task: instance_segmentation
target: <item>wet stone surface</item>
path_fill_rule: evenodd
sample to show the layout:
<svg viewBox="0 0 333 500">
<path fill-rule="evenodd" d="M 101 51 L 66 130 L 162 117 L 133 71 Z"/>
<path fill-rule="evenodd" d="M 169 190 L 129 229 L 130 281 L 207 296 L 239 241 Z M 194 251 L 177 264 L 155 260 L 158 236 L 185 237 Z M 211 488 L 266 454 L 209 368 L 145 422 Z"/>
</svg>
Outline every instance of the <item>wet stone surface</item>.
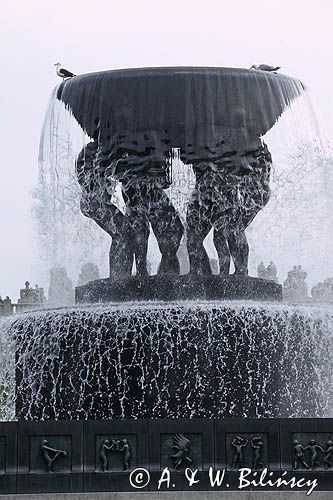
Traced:
<svg viewBox="0 0 333 500">
<path fill-rule="evenodd" d="M 73 419 L 235 417 L 321 417 L 327 415 L 332 402 L 332 390 L 327 378 L 332 371 L 330 349 L 331 344 L 332 316 L 316 310 L 279 305 L 224 302 L 226 303 L 167 305 L 160 304 L 82 307 L 29 314 L 12 324 L 11 331 L 17 338 L 16 367 L 17 395 L 16 406 L 18 419 Z"/>
</svg>

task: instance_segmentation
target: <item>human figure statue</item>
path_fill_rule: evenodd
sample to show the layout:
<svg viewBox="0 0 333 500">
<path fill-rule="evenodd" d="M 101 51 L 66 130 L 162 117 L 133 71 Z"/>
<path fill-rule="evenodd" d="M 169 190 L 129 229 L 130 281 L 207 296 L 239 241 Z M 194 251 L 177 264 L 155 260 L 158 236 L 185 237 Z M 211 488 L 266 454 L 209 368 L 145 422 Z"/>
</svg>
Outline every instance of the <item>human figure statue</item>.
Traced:
<svg viewBox="0 0 333 500">
<path fill-rule="evenodd" d="M 325 302 L 325 290 L 324 285 L 322 282 L 318 282 L 317 284 L 313 286 L 311 290 L 312 299 L 318 302 Z"/>
<path fill-rule="evenodd" d="M 156 238 L 162 256 L 158 270 L 158 274 L 179 274 L 179 263 L 176 255 L 184 232 L 184 228 L 179 215 L 166 192 L 172 184 L 172 161 L 173 153 L 169 146 L 170 141 L 167 134 L 153 130 L 142 132 L 125 131 L 117 134 L 113 141 L 115 145 L 112 156 L 116 161 L 113 176 L 121 182 L 123 197 L 126 204 L 137 220 L 143 219 L 148 221 Z"/>
<path fill-rule="evenodd" d="M 292 270 L 288 272 L 288 276 L 283 285 L 283 296 L 285 300 L 297 302 L 301 302 L 308 299 L 308 292 L 307 285 L 305 281 L 307 274 L 302 268 L 302 266 L 298 266 L 294 265 Z"/>
<path fill-rule="evenodd" d="M 81 150 L 78 156 L 76 164 L 76 175 L 82 191 L 80 205 L 83 215 L 94 220 L 105 232 L 111 236 L 111 245 L 109 254 L 110 272 L 110 277 L 116 279 L 131 275 L 133 264 L 135 258 L 138 273 L 146 274 L 145 263 L 149 232 L 149 225 L 147 220 L 134 220 L 131 213 L 124 214 L 114 203 L 113 198 L 116 189 L 117 181 L 112 177 L 113 169 L 108 158 L 103 162 L 103 157 L 97 160 L 98 150 L 98 141 L 94 140 Z"/>
<path fill-rule="evenodd" d="M 122 453 L 122 457 L 123 469 L 125 471 L 130 469 L 130 461 L 132 457 L 130 445 L 127 439 L 120 440 L 118 439 L 105 439 L 101 444 L 100 450 L 101 472 L 109 472 L 109 467 L 108 452 Z"/>
<path fill-rule="evenodd" d="M 253 450 L 253 469 L 256 470 L 263 468 L 262 454 L 263 454 L 264 443 L 263 439 L 259 436 L 258 436 L 251 438 L 251 446 Z"/>
<path fill-rule="evenodd" d="M 261 262 L 257 268 L 257 272 L 258 278 L 263 279 L 268 279 L 266 278 L 267 274 L 267 270 L 265 266 L 262 261 Z"/>
<path fill-rule="evenodd" d="M 316 467 L 314 466 L 319 466 L 320 468 L 320 464 L 318 460 L 318 451 L 322 452 L 324 454 L 325 452 L 321 446 L 316 443 L 316 440 L 312 439 L 311 439 L 309 443 L 304 449 L 305 451 L 309 450 L 310 454 L 310 465 L 312 469 Z"/>
<path fill-rule="evenodd" d="M 106 452 L 108 450 L 110 450 L 109 443 L 110 445 L 110 441 L 108 440 L 104 440 L 101 445 L 100 452 L 101 466 L 101 470 L 102 472 L 106 472 L 108 469 L 108 462 Z"/>
<path fill-rule="evenodd" d="M 78 286 L 86 284 L 89 282 L 96 280 L 100 278 L 98 266 L 90 262 L 89 262 L 82 264 L 78 280 Z"/>
<path fill-rule="evenodd" d="M 74 290 L 72 282 L 70 278 L 68 277 L 66 268 L 61 266 L 62 267 L 54 267 L 50 269 L 50 278 L 48 296 L 48 300 L 51 304 L 62 305 L 70 305 L 74 303 Z"/>
<path fill-rule="evenodd" d="M 298 464 L 300 463 L 304 468 L 309 469 L 311 469 L 310 468 L 306 461 L 305 454 L 305 448 L 300 444 L 298 440 L 295 439 L 293 442 L 294 458 L 294 470 L 298 470 Z"/>
<path fill-rule="evenodd" d="M 333 467 L 332 466 L 332 460 L 331 462 L 333 455 L 333 442 L 332 440 L 328 440 L 326 444 L 326 448 L 324 452 L 323 463 L 326 469 Z"/>
<path fill-rule="evenodd" d="M 121 446 L 119 443 L 119 451 L 123 452 L 123 467 L 125 471 L 128 470 L 130 470 L 130 466 L 131 454 L 130 446 L 127 439 L 124 439 L 123 438 Z"/>
<path fill-rule="evenodd" d="M 5 316 L 10 315 L 13 313 L 13 305 L 11 299 L 8 297 L 10 296 L 6 296 L 4 300 L 3 298 L 3 313 Z"/>
<path fill-rule="evenodd" d="M 199 274 L 206 274 L 210 272 L 209 263 L 203 247 L 203 240 L 214 226 L 214 243 L 219 257 L 221 274 L 229 274 L 230 259 L 232 259 L 235 269 L 235 274 L 244 276 L 248 274 L 248 259 L 249 249 L 245 231 L 257 214 L 268 202 L 270 195 L 269 183 L 271 166 L 271 156 L 266 145 L 258 138 L 253 138 L 237 119 L 234 130 L 227 134 L 225 139 L 221 141 L 220 146 L 214 149 L 219 152 L 213 160 L 206 160 L 201 157 L 184 160 L 191 163 L 196 177 L 196 186 L 188 206 L 187 219 L 187 227 L 188 249 L 192 273 Z M 245 111 L 241 110 L 241 117 Z M 236 110 L 235 115 L 240 111 Z"/>
<path fill-rule="evenodd" d="M 174 460 L 174 467 L 176 471 L 180 466 L 185 465 L 189 465 L 194 461 L 188 456 L 189 452 L 189 448 L 190 442 L 183 434 L 177 434 L 173 436 L 174 445 L 170 448 L 176 452 L 169 456 Z"/>
<path fill-rule="evenodd" d="M 43 288 L 38 286 L 38 284 L 36 284 L 35 287 L 35 293 L 37 294 L 38 298 L 38 302 L 41 304 L 45 303 L 46 299 L 45 300 L 44 290 Z"/>
<path fill-rule="evenodd" d="M 108 470 L 108 463 L 107 452 L 110 451 L 115 450 L 117 447 L 117 443 L 113 439 L 110 443 L 110 441 L 111 440 L 107 439 L 102 442 L 100 450 L 101 468 L 102 473 L 103 472 L 107 472 Z"/>
<path fill-rule="evenodd" d="M 248 445 L 248 439 L 244 438 L 240 436 L 235 436 L 232 441 L 232 445 L 235 449 L 235 450 L 232 463 L 232 468 L 235 470 L 238 463 L 238 468 L 242 468 L 244 464 L 243 449 L 244 448 Z"/>
<path fill-rule="evenodd" d="M 147 133 L 135 140 L 135 133 L 130 133 L 132 141 L 128 142 L 126 134 L 119 134 L 114 139 L 113 149 L 103 154 L 98 148 L 98 140 L 94 140 L 85 147 L 78 156 L 76 169 L 78 181 L 82 189 L 81 210 L 84 215 L 91 218 L 112 237 L 110 253 L 110 277 L 118 278 L 130 275 L 135 258 L 137 274 L 141 276 L 147 275 L 147 262 L 148 240 L 151 226 L 157 239 L 162 256 L 159 273 L 179 273 L 179 263 L 176 255 L 184 230 L 178 214 L 164 191 L 170 184 L 168 163 L 165 158 L 168 148 L 164 151 L 160 144 L 155 149 L 150 142 Z M 114 204 L 113 197 L 117 184 L 121 185 L 121 191 L 124 205 L 123 212 Z M 140 150 L 141 141 L 148 140 Z M 153 144 L 159 141 L 154 136 Z"/>
<path fill-rule="evenodd" d="M 301 281 L 305 281 L 305 280 L 307 276 L 307 272 L 306 272 L 303 270 L 301 265 L 298 265 L 297 268 L 298 279 Z"/>
<path fill-rule="evenodd" d="M 164 191 L 171 185 L 166 174 L 159 176 L 150 176 L 149 170 L 138 175 L 131 175 L 120 177 L 122 184 L 122 191 L 125 204 L 128 210 L 132 215 L 132 219 L 138 222 L 141 220 L 151 226 L 157 240 L 162 255 L 160 265 L 158 271 L 159 274 L 179 274 L 179 262 L 176 254 L 179 248 L 184 231 L 179 215 L 173 205 Z M 163 173 L 165 170 L 161 167 Z"/>
<path fill-rule="evenodd" d="M 168 140 L 155 131 L 144 132 L 128 130 L 128 123 L 135 119 L 135 112 L 128 103 L 122 102 L 111 113 L 117 126 L 112 136 L 99 128 L 98 119 L 91 142 L 84 147 L 78 156 L 76 167 L 77 178 L 82 191 L 81 210 L 84 215 L 91 218 L 112 237 L 110 253 L 110 277 L 122 277 L 130 274 L 135 260 L 137 275 L 147 275 L 147 254 L 150 229 L 154 232 L 162 256 L 158 274 L 179 274 L 179 263 L 177 254 L 184 231 L 180 217 L 165 191 L 172 185 L 171 157 L 173 153 Z M 268 201 L 270 196 L 269 183 L 272 159 L 267 147 L 251 127 L 251 120 L 243 107 L 233 106 L 229 118 L 230 124 L 221 130 L 221 137 L 216 144 L 207 144 L 207 135 L 199 133 L 195 140 L 194 151 L 184 150 L 180 153 L 182 161 L 191 165 L 196 177 L 196 185 L 187 209 L 187 236 L 190 272 L 196 274 L 211 274 L 211 266 L 203 242 L 210 230 L 214 230 L 214 243 L 218 254 L 220 274 L 229 275 L 231 259 L 237 275 L 244 276 L 248 275 L 248 261 L 249 249 L 245 230 Z M 120 185 L 124 205 L 122 210 L 114 204 L 115 187 Z"/>
<path fill-rule="evenodd" d="M 67 452 L 63 450 L 58 450 L 53 448 L 49 446 L 49 442 L 47 440 L 43 440 L 41 444 L 41 452 L 45 462 L 46 462 L 48 472 L 53 472 L 53 465 L 56 460 L 61 456 L 67 456 Z"/>
<path fill-rule="evenodd" d="M 259 278 L 272 281 L 277 282 L 277 269 L 275 265 L 271 260 L 270 263 L 267 267 L 263 264 L 263 262 L 260 263 L 257 269 L 257 273 Z"/>
<path fill-rule="evenodd" d="M 325 303 L 329 303 L 333 302 L 333 277 L 327 279 L 322 282 L 317 283 L 312 289 L 311 292 L 314 301 Z"/>
<path fill-rule="evenodd" d="M 277 282 L 277 269 L 273 261 L 270 261 L 270 263 L 267 268 L 267 275 L 266 279 L 272 281 Z"/>
</svg>

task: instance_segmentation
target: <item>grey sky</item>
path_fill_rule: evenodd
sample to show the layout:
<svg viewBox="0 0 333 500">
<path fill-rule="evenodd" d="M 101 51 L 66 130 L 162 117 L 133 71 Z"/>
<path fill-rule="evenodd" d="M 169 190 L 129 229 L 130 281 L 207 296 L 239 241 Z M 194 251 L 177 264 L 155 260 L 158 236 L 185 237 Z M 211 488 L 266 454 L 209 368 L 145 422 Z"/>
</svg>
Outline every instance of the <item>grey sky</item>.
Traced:
<svg viewBox="0 0 333 500">
<path fill-rule="evenodd" d="M 1 81 L 1 109 L 0 130 L 2 139 L 0 189 L 1 234 L 0 257 L 0 294 L 17 299 L 19 289 L 28 278 L 34 285 L 38 260 L 34 243 L 30 193 L 36 182 L 39 135 L 50 92 L 58 80 L 54 72 L 53 63 L 60 61 L 69 69 L 77 73 L 125 67 L 187 65 L 248 67 L 255 63 L 281 64 L 284 73 L 301 78 L 312 90 L 330 139 L 333 135 L 333 71 L 331 66 L 333 42 L 333 0 L 208 0 L 204 1 L 170 0 L 164 2 L 147 0 L 124 1 L 41 0 L 13 1 L 2 4 L 0 13 Z"/>
</svg>

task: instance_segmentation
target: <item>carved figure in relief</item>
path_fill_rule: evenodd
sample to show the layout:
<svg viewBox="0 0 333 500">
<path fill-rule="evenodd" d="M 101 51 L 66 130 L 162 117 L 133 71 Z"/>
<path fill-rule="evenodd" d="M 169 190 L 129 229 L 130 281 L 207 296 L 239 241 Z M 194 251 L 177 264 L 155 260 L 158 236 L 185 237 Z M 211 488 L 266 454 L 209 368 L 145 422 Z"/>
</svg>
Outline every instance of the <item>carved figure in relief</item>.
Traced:
<svg viewBox="0 0 333 500">
<path fill-rule="evenodd" d="M 53 472 L 53 465 L 56 460 L 62 455 L 63 456 L 67 456 L 67 452 L 63 450 L 58 450 L 53 448 L 49 446 L 49 442 L 47 440 L 43 440 L 41 444 L 41 451 L 43 458 L 46 463 L 48 472 Z"/>
<path fill-rule="evenodd" d="M 324 451 L 324 455 L 323 462 L 325 467 L 327 468 L 331 468 L 332 464 L 331 460 L 333 455 L 333 442 L 332 440 L 328 440 L 326 444 L 326 450 Z"/>
<path fill-rule="evenodd" d="M 251 442 L 251 446 L 253 450 L 253 469 L 255 470 L 263 468 L 262 453 L 263 455 L 264 442 L 262 438 L 259 436 L 257 436 L 252 438 Z"/>
<path fill-rule="evenodd" d="M 190 441 L 182 434 L 177 434 L 173 436 L 174 444 L 171 449 L 175 449 L 177 451 L 172 455 L 170 455 L 174 462 L 174 467 L 176 470 L 182 465 L 189 465 L 194 461 L 188 456 L 189 450 Z"/>
<path fill-rule="evenodd" d="M 310 468 L 306 461 L 305 456 L 305 448 L 300 444 L 298 440 L 294 440 L 293 444 L 294 456 L 294 471 L 298 469 L 299 462 L 304 467 L 307 469 L 311 469 Z"/>
<path fill-rule="evenodd" d="M 313 467 L 317 466 L 321 467 L 318 459 L 318 455 L 317 451 L 319 451 L 323 453 L 325 453 L 323 449 L 320 445 L 317 444 L 315 439 L 311 439 L 309 443 L 304 449 L 305 451 L 309 450 L 310 454 L 310 464 L 311 468 L 315 468 Z"/>
<path fill-rule="evenodd" d="M 243 448 L 244 448 L 248 445 L 248 441 L 247 439 L 240 436 L 235 436 L 231 444 L 235 449 L 235 451 L 232 464 L 232 468 L 235 469 L 237 468 L 237 463 L 239 468 L 243 467 L 244 461 L 243 452 Z"/>
</svg>

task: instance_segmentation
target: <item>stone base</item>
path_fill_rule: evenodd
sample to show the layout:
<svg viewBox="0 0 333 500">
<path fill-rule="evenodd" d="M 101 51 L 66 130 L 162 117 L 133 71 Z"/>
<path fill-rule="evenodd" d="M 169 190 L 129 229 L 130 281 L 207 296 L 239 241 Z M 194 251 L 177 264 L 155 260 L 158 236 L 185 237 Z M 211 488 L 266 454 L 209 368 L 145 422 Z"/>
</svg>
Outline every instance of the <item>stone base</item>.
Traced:
<svg viewBox="0 0 333 500">
<path fill-rule="evenodd" d="M 182 498 L 205 498 L 216 498 L 214 494 L 236 498 L 235 493 L 241 491 L 244 497 L 251 491 L 251 499 L 263 492 L 268 496 L 282 490 L 285 494 L 299 492 L 305 494 L 311 490 L 333 492 L 333 469 L 325 464 L 325 452 L 318 454 L 316 463 L 312 464 L 311 442 L 317 443 L 318 449 L 327 450 L 327 444 L 332 434 L 333 419 L 174 419 L 79 421 L 42 421 L 1 423 L 0 434 L 5 434 L 0 443 L 0 494 L 61 494 L 65 496 L 71 493 L 86 494 L 93 498 L 103 497 L 102 492 L 113 498 L 132 498 L 132 494 L 140 495 L 144 498 L 164 498 L 165 493 L 178 500 Z M 63 451 L 49 464 L 50 456 L 40 452 L 45 441 L 51 449 Z M 304 463 L 295 460 L 295 440 L 304 447 Z M 189 465 L 195 477 L 195 482 L 189 480 Z M 237 445 L 242 447 L 241 456 L 237 455 Z"/>
<path fill-rule="evenodd" d="M 76 303 L 150 301 L 209 300 L 237 299 L 271 301 L 282 301 L 282 286 L 274 282 L 253 277 L 232 275 L 228 276 L 211 275 L 207 276 L 187 274 L 189 275 L 159 275 L 144 277 L 132 277 L 116 281 L 109 279 L 97 280 L 76 288 Z"/>
</svg>

